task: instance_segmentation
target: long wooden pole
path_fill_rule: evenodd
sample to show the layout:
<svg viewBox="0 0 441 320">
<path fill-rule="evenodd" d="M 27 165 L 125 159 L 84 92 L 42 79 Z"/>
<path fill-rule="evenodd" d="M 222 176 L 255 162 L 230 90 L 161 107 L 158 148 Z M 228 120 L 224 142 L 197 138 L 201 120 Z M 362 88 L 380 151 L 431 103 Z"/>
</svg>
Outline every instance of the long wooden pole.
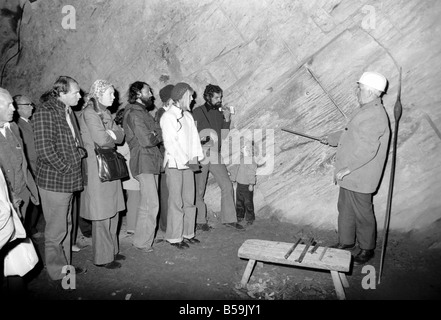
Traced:
<svg viewBox="0 0 441 320">
<path fill-rule="evenodd" d="M 313 136 L 303 133 L 291 130 L 284 128 L 283 128 L 280 130 L 287 132 L 301 136 L 314 140 L 320 141 L 320 138 L 318 137 Z"/>
<path fill-rule="evenodd" d="M 393 141 L 393 150 L 392 163 L 390 175 L 390 180 L 385 219 L 383 233 L 383 239 L 381 255 L 380 263 L 380 267 L 378 280 L 378 284 L 381 284 L 381 279 L 387 240 L 390 220 L 393 189 L 395 172 L 395 168 L 397 149 L 398 125 L 402 114 L 401 93 L 401 82 L 402 70 L 400 66 L 399 73 L 399 84 L 396 102 L 395 104 L 394 111 L 395 127 Z"/>
</svg>

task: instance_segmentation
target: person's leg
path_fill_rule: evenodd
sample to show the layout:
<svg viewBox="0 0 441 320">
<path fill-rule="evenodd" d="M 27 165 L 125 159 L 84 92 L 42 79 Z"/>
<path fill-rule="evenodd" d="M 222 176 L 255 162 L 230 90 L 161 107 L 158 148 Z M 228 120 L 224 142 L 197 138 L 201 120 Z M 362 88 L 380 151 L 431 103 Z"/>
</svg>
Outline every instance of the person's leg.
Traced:
<svg viewBox="0 0 441 320">
<path fill-rule="evenodd" d="M 39 205 L 37 206 L 32 203 L 30 203 L 27 212 L 24 224 L 25 229 L 29 231 L 31 236 L 32 236 L 38 233 L 38 231 L 37 226 L 41 211 L 41 206 Z"/>
<path fill-rule="evenodd" d="M 84 237 L 90 238 L 92 235 L 92 224 L 90 220 L 85 219 L 80 216 L 78 218 L 78 225 L 81 232 Z"/>
<path fill-rule="evenodd" d="M 119 253 L 119 241 L 117 231 L 118 233 L 119 213 L 116 213 L 115 216 L 114 216 L 109 219 L 110 227 L 109 227 L 111 239 L 112 241 L 113 250 L 113 254 L 114 256 Z"/>
<path fill-rule="evenodd" d="M 339 193 L 338 204 L 337 203 L 339 213 L 338 218 L 338 225 L 339 243 L 343 245 L 350 245 L 355 243 L 355 227 L 356 229 L 355 221 L 355 217 L 352 198 L 351 191 L 345 189 L 340 187 Z"/>
<path fill-rule="evenodd" d="M 167 223 L 168 194 L 168 189 L 166 181 L 166 177 L 165 173 L 161 173 L 159 178 L 160 188 L 160 214 L 159 225 L 161 230 L 165 232 L 166 231 Z"/>
<path fill-rule="evenodd" d="M 156 226 L 156 221 L 159 208 L 158 187 L 157 183 L 158 181 L 158 176 L 151 174 L 141 174 L 136 177 L 140 183 L 140 198 L 135 229 L 135 233 L 133 239 L 133 245 L 138 248 L 151 248 L 154 238 Z"/>
<path fill-rule="evenodd" d="M 195 174 L 196 196 L 196 204 L 197 212 L 196 214 L 197 224 L 207 224 L 207 208 L 204 199 L 205 192 L 209 171 L 210 165 L 209 163 L 201 166 L 201 172 Z"/>
<path fill-rule="evenodd" d="M 360 249 L 367 250 L 371 250 L 375 249 L 376 243 L 376 221 L 373 209 L 372 194 L 365 194 L 361 193 L 353 192 L 353 197 L 354 207 L 356 226 L 356 235 L 357 239 Z"/>
<path fill-rule="evenodd" d="M 210 171 L 214 177 L 219 186 L 221 190 L 221 219 L 222 223 L 233 223 L 237 222 L 236 212 L 235 208 L 234 199 L 233 188 L 232 183 L 229 177 L 225 164 L 210 164 Z"/>
<path fill-rule="evenodd" d="M 102 220 L 92 220 L 92 233 L 93 255 L 93 263 L 97 265 L 103 265 L 112 262 L 114 259 L 114 254 L 113 241 L 110 230 L 110 219 L 106 219 Z"/>
<path fill-rule="evenodd" d="M 79 197 L 80 193 L 78 192 L 73 193 L 72 204 L 72 244 L 76 244 L 77 235 L 78 233 L 78 229 L 80 206 L 80 199 Z"/>
<path fill-rule="evenodd" d="M 127 220 L 127 232 L 131 232 L 134 233 L 135 231 L 137 212 L 140 199 L 140 191 L 138 190 L 126 190 L 127 192 L 127 212 L 126 216 Z"/>
<path fill-rule="evenodd" d="M 46 222 L 45 231 L 45 260 L 47 271 L 51 279 L 58 280 L 63 278 L 62 269 L 65 265 L 70 265 L 71 259 L 71 231 L 72 227 L 71 212 L 72 193 L 64 193 L 54 192 L 39 188 L 44 217 Z"/>
<path fill-rule="evenodd" d="M 245 215 L 245 220 L 250 223 L 251 222 L 252 223 L 255 219 L 254 205 L 253 198 L 253 191 L 250 191 L 249 189 L 249 185 L 245 185 L 244 195 Z"/>
<path fill-rule="evenodd" d="M 245 209 L 246 211 L 245 204 L 245 199 L 244 188 L 248 186 L 238 183 L 237 182 L 236 191 L 236 211 L 237 219 L 240 223 L 245 217 Z"/>
<path fill-rule="evenodd" d="M 90 209 L 86 202 L 86 194 L 84 190 L 83 192 L 79 193 L 78 194 L 78 204 L 80 209 L 79 210 L 78 222 L 79 228 L 83 236 L 87 238 L 91 238 L 92 236 L 92 222 L 89 220 L 82 218 L 80 212 L 83 216 L 87 216 L 90 217 L 90 214 L 85 211 Z"/>
<path fill-rule="evenodd" d="M 168 168 L 167 166 L 166 171 L 167 185 L 169 189 L 168 205 L 168 209 L 167 226 L 165 239 L 170 243 L 180 243 L 183 239 L 182 235 L 183 231 L 183 218 L 184 214 L 183 209 L 182 191 L 183 187 L 183 177 L 182 170 L 178 170 L 173 168 Z"/>
<path fill-rule="evenodd" d="M 183 209 L 184 213 L 183 226 L 183 237 L 189 239 L 194 238 L 195 234 L 195 222 L 196 216 L 195 195 L 195 191 L 194 174 L 192 170 L 186 169 L 188 170 L 183 170 L 182 174 L 183 178 L 182 189 Z"/>
</svg>

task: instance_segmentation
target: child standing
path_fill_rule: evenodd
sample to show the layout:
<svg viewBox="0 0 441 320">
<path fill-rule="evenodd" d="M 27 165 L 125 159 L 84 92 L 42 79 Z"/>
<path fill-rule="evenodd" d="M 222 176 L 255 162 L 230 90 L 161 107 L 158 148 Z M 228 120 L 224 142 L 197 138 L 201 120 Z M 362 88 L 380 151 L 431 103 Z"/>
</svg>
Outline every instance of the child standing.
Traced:
<svg viewBox="0 0 441 320">
<path fill-rule="evenodd" d="M 230 168 L 230 178 L 232 182 L 237 182 L 236 195 L 236 212 L 238 223 L 245 219 L 247 226 L 252 225 L 255 219 L 253 196 L 254 186 L 256 183 L 256 176 L 257 166 L 253 156 L 253 142 L 245 142 L 245 143 L 240 152 L 240 164 L 233 164 Z M 245 161 L 246 158 L 249 161 Z"/>
</svg>

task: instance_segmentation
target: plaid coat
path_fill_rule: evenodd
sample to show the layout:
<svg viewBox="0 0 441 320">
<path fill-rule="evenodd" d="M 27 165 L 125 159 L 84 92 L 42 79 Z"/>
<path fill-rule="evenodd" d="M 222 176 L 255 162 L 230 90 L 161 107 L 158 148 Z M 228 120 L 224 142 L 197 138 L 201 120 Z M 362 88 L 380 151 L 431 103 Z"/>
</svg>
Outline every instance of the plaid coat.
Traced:
<svg viewBox="0 0 441 320">
<path fill-rule="evenodd" d="M 81 190 L 83 189 L 82 166 L 81 160 L 82 156 L 76 146 L 75 141 L 66 119 L 65 112 L 66 106 L 56 98 L 51 98 L 38 108 L 33 116 L 35 148 L 37 155 L 37 160 L 36 181 L 38 186 L 48 191 L 69 193 Z M 71 117 L 77 138 L 81 141 L 81 135 L 73 112 Z"/>
</svg>

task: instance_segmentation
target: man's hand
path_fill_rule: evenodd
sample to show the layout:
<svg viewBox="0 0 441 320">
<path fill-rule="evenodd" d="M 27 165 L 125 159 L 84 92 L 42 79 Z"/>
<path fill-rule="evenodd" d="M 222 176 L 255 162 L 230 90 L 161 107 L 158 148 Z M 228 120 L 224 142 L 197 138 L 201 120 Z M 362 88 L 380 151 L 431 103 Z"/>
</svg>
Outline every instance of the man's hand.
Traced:
<svg viewBox="0 0 441 320">
<path fill-rule="evenodd" d="M 341 180 L 347 175 L 351 172 L 350 169 L 346 168 L 342 168 L 344 169 L 339 170 L 336 175 L 336 179 L 339 180 Z"/>
<path fill-rule="evenodd" d="M 249 191 L 252 192 L 253 192 L 254 188 L 254 185 L 250 184 L 248 188 Z"/>
<path fill-rule="evenodd" d="M 193 157 L 192 159 L 187 162 L 187 164 L 199 164 L 199 162 L 197 157 Z"/>
<path fill-rule="evenodd" d="M 193 171 L 194 172 L 200 172 L 201 170 L 201 166 L 198 164 L 192 164 L 188 163 L 186 164 L 189 168 L 189 169 Z"/>
<path fill-rule="evenodd" d="M 222 109 L 224 117 L 226 122 L 230 122 L 231 118 L 231 115 L 229 106 L 223 106 Z"/>
<path fill-rule="evenodd" d="M 326 135 L 319 137 L 321 143 L 327 145 L 328 145 L 328 136 Z"/>
<path fill-rule="evenodd" d="M 185 165 L 190 168 L 193 172 L 200 172 L 201 170 L 201 166 L 198 161 L 197 157 L 194 157 L 194 158 L 187 162 Z"/>
</svg>

